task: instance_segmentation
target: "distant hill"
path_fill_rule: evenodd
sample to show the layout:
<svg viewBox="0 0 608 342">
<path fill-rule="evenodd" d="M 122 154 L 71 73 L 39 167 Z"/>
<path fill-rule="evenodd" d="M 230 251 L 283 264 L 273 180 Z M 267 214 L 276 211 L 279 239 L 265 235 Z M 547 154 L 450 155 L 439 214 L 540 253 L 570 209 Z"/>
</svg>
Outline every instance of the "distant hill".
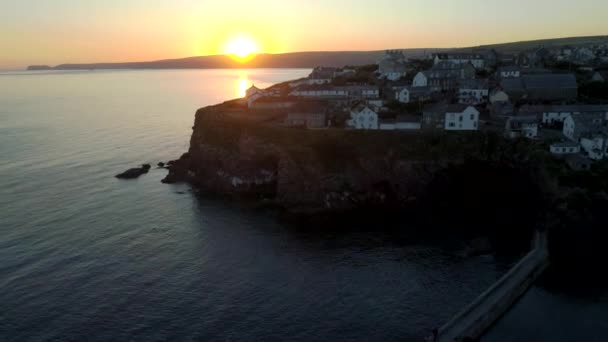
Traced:
<svg viewBox="0 0 608 342">
<path fill-rule="evenodd" d="M 608 42 L 608 36 L 590 36 L 586 37 L 574 37 L 562 38 L 548 39 L 514 42 L 479 46 L 485 48 L 492 48 L 500 52 L 507 53 L 518 53 L 522 51 L 542 47 L 549 48 L 569 45 L 573 47 L 584 45 L 607 44 Z"/>
<path fill-rule="evenodd" d="M 84 70 L 107 69 L 207 69 L 230 68 L 312 68 L 316 66 L 328 66 L 339 67 L 347 65 L 360 65 L 376 63 L 384 55 L 385 51 L 348 51 L 326 52 L 301 52 L 277 54 L 260 54 L 250 61 L 244 63 L 238 62 L 225 55 L 218 55 L 182 58 L 143 62 L 72 64 L 62 64 L 54 67 L 42 66 L 30 66 L 27 70 Z M 567 45 L 576 46 L 594 44 L 608 43 L 608 36 L 593 36 L 589 37 L 574 37 L 505 43 L 479 46 L 485 48 L 492 48 L 504 53 L 517 53 L 521 51 L 541 47 L 553 47 Z M 402 49 L 407 57 L 422 57 L 436 52 L 452 50 L 464 50 L 465 48 L 446 48 L 442 49 Z"/>
<path fill-rule="evenodd" d="M 334 52 L 301 52 L 277 54 L 260 54 L 250 61 L 244 63 L 238 62 L 226 55 L 220 55 L 193 57 L 145 62 L 111 63 L 71 64 L 61 64 L 51 69 L 58 70 L 83 70 L 106 69 L 199 69 L 234 68 L 312 68 L 316 66 L 328 66 L 341 67 L 347 65 L 362 65 L 375 63 L 386 53 L 383 51 L 356 51 Z M 439 49 L 407 49 L 403 52 L 410 57 L 422 57 Z M 35 70 L 40 66 L 30 66 L 29 70 Z"/>
</svg>

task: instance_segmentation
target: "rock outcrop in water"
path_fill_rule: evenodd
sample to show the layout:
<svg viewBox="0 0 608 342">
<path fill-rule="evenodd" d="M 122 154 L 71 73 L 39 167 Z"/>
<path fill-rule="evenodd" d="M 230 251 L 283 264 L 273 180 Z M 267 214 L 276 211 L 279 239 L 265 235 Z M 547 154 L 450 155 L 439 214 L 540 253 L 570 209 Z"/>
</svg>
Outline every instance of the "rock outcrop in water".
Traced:
<svg viewBox="0 0 608 342">
<path fill-rule="evenodd" d="M 134 179 L 139 177 L 144 174 L 148 173 L 152 165 L 148 164 L 142 164 L 142 166 L 141 167 L 133 168 L 127 170 L 121 173 L 116 175 L 115 177 L 119 179 Z"/>
</svg>

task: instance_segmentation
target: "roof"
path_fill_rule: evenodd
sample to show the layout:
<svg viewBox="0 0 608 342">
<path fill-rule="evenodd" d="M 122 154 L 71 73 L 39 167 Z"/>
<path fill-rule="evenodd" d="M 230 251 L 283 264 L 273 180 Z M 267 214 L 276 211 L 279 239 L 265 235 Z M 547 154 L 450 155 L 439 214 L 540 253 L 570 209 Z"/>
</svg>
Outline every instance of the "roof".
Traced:
<svg viewBox="0 0 608 342">
<path fill-rule="evenodd" d="M 499 67 L 497 70 L 498 73 L 505 72 L 521 71 L 521 68 L 517 66 L 501 66 L 503 67 Z"/>
<path fill-rule="evenodd" d="M 445 112 L 452 113 L 460 113 L 464 111 L 469 107 L 471 107 L 470 105 L 462 104 L 450 104 L 445 107 Z"/>
<path fill-rule="evenodd" d="M 608 112 L 608 105 L 597 105 L 580 104 L 576 105 L 561 105 L 545 106 L 545 111 L 556 112 L 570 112 L 587 113 L 591 113 L 595 112 L 600 113 L 604 113 Z"/>
<path fill-rule="evenodd" d="M 488 79 L 466 79 L 464 80 L 460 80 L 459 83 L 461 89 L 489 89 Z"/>
<path fill-rule="evenodd" d="M 564 142 L 557 142 L 550 145 L 553 147 L 579 147 L 579 143 L 570 141 L 566 141 Z"/>
<path fill-rule="evenodd" d="M 504 91 L 522 90 L 522 92 L 525 88 L 524 89 L 524 84 L 521 78 L 510 78 L 506 79 L 503 79 L 500 84 Z"/>
<path fill-rule="evenodd" d="M 599 120 L 604 120 L 603 116 L 595 115 L 597 114 L 591 114 L 585 113 L 583 114 L 573 115 L 569 116 L 574 122 L 574 128 L 578 134 L 583 134 L 590 133 L 594 131 L 601 130 L 601 127 L 598 127 L 597 122 Z"/>
<path fill-rule="evenodd" d="M 578 88 L 576 78 L 574 74 L 533 74 L 522 76 L 522 80 L 524 85 L 526 89 L 563 89 Z"/>
<path fill-rule="evenodd" d="M 363 102 L 359 102 L 351 107 L 351 112 L 360 112 L 366 108 L 368 108 L 373 111 L 377 113 L 378 109 L 376 106 L 369 104 L 367 104 Z"/>
</svg>

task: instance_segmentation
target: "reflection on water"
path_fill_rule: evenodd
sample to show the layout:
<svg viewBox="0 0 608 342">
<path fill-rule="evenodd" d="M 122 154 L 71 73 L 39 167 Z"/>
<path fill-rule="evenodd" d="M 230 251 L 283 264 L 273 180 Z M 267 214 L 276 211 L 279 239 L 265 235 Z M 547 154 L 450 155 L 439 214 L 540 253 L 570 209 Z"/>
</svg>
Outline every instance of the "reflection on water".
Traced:
<svg viewBox="0 0 608 342">
<path fill-rule="evenodd" d="M 237 83 L 237 97 L 241 98 L 246 96 L 246 91 L 253 83 L 249 79 L 247 70 L 243 70 L 239 72 Z"/>
</svg>

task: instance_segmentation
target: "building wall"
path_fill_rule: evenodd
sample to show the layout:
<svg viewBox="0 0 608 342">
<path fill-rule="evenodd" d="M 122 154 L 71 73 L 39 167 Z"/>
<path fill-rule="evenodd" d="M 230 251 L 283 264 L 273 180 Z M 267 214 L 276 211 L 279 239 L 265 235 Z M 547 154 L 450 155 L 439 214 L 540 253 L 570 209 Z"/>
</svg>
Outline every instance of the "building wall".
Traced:
<svg viewBox="0 0 608 342">
<path fill-rule="evenodd" d="M 410 101 L 410 92 L 408 89 L 404 88 L 396 93 L 396 100 L 402 103 L 409 103 Z"/>
<path fill-rule="evenodd" d="M 555 144 L 550 146 L 550 152 L 553 154 L 561 155 L 568 154 L 575 154 L 580 153 L 580 146 L 562 146 Z"/>
<path fill-rule="evenodd" d="M 375 130 L 379 128 L 378 117 L 377 113 L 366 107 L 359 112 L 351 112 L 351 120 L 349 120 L 348 125 L 356 129 L 370 129 Z"/>
<path fill-rule="evenodd" d="M 581 138 L 581 147 L 591 159 L 596 160 L 600 160 L 604 158 L 606 154 L 606 146 L 605 142 L 606 142 L 605 138 L 601 137 L 597 137 L 593 138 Z"/>
<path fill-rule="evenodd" d="M 474 104 L 474 105 L 487 102 L 488 98 L 489 90 L 487 89 L 472 89 L 461 88 L 459 91 L 459 103 L 466 104 Z"/>
<path fill-rule="evenodd" d="M 414 77 L 412 85 L 414 87 L 424 87 L 428 86 L 428 80 L 426 76 L 421 72 L 420 72 Z"/>
<path fill-rule="evenodd" d="M 478 128 L 479 112 L 473 107 L 470 106 L 461 113 L 451 113 L 449 112 L 445 114 L 444 130 L 477 130 Z"/>
<path fill-rule="evenodd" d="M 575 140 L 576 140 L 574 136 L 575 130 L 575 124 L 573 119 L 571 115 L 568 115 L 564 121 L 563 130 L 563 135 L 569 139 L 574 141 Z"/>
<path fill-rule="evenodd" d="M 400 130 L 420 130 L 421 128 L 421 123 L 419 122 L 397 122 L 395 126 L 395 129 Z"/>
</svg>

